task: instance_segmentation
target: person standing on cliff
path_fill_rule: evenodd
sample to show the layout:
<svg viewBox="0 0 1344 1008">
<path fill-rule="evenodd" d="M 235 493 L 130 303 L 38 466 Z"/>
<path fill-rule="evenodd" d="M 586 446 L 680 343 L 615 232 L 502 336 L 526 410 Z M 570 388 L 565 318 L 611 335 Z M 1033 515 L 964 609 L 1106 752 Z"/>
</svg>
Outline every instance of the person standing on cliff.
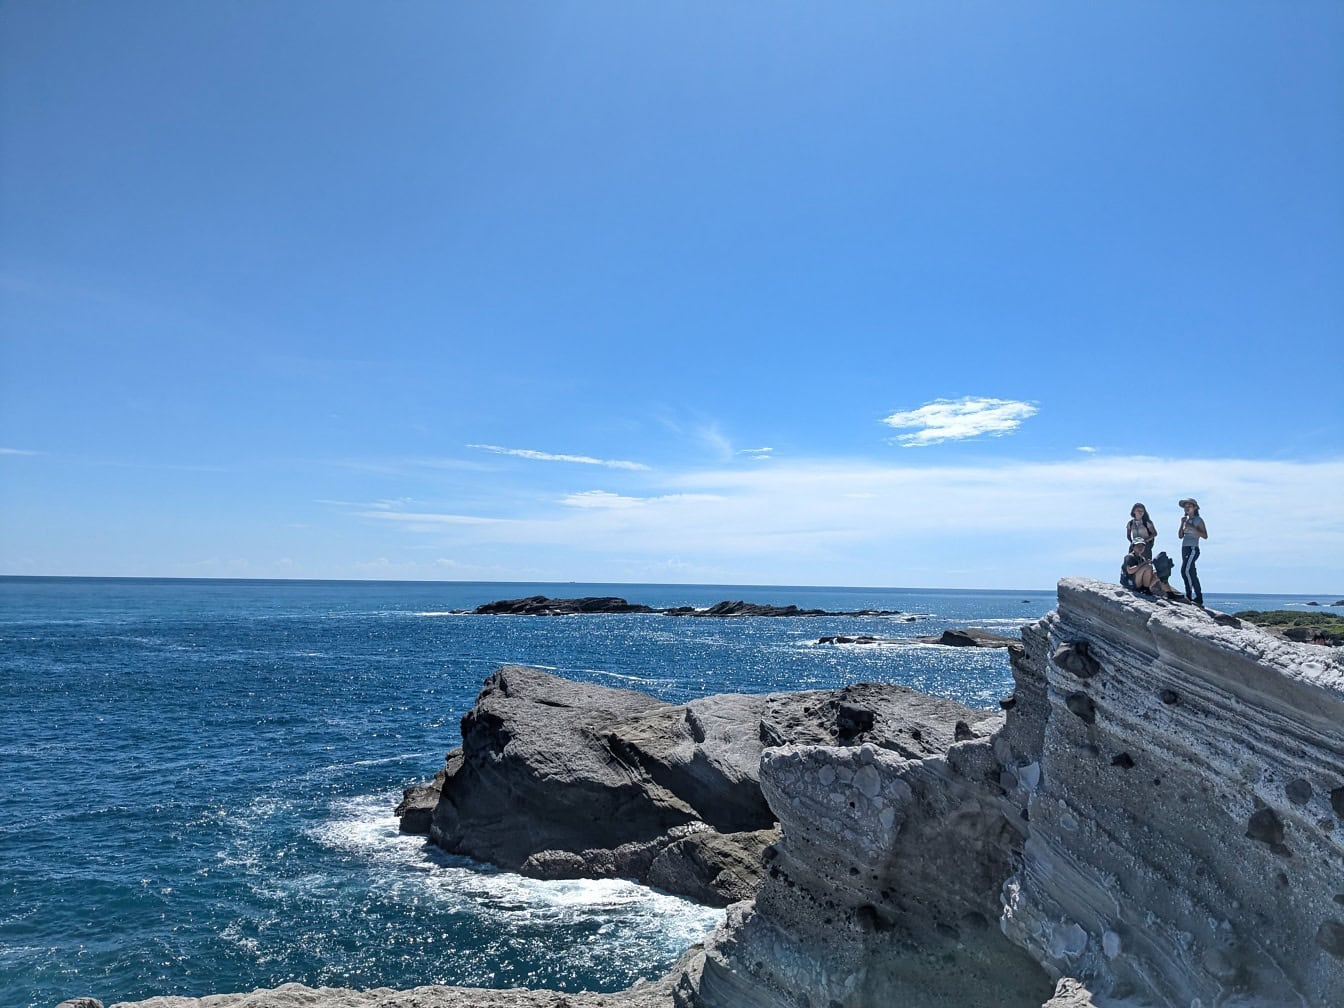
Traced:
<svg viewBox="0 0 1344 1008">
<path fill-rule="evenodd" d="M 1198 501 L 1192 498 L 1179 500 L 1179 506 L 1185 511 L 1180 524 L 1179 536 L 1182 542 L 1181 553 L 1182 557 L 1181 572 L 1184 584 L 1185 596 L 1199 606 L 1203 606 L 1202 590 L 1196 568 L 1196 562 L 1200 554 L 1200 540 L 1208 537 L 1205 522 L 1200 516 Z"/>
<path fill-rule="evenodd" d="M 1131 516 L 1126 526 L 1126 544 L 1131 544 L 1136 540 L 1141 540 L 1147 545 L 1149 558 L 1153 556 L 1153 548 L 1157 535 L 1157 531 L 1143 503 L 1135 503 L 1131 510 Z"/>
</svg>

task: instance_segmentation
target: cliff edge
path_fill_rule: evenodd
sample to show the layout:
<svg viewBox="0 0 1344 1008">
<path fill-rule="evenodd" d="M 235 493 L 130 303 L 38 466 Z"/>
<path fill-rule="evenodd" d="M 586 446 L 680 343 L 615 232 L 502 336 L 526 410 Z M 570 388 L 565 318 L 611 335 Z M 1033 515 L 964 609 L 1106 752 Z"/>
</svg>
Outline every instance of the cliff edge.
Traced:
<svg viewBox="0 0 1344 1008">
<path fill-rule="evenodd" d="M 1015 691 L 1004 727 L 993 739 L 961 742 L 942 755 L 907 761 L 874 751 L 799 746 L 770 749 L 762 756 L 761 783 L 784 832 L 755 901 L 737 905 L 709 943 L 701 979 L 680 986 L 678 1003 L 703 1008 L 864 1008 L 956 1005 L 1037 1006 L 1059 980 L 1057 1004 L 1179 1008 L 1265 1005 L 1338 1006 L 1344 986 L 1344 667 L 1340 651 L 1283 642 L 1231 617 L 1139 596 L 1101 582 L 1067 579 L 1059 583 L 1059 609 L 1024 630 L 1023 647 L 1013 651 Z"/>
</svg>

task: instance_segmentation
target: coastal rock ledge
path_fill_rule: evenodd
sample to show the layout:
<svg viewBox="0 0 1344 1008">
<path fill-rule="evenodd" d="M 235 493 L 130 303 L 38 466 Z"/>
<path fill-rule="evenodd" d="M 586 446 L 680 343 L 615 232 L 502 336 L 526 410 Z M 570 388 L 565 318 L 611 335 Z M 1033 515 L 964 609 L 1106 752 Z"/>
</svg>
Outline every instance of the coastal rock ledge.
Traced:
<svg viewBox="0 0 1344 1008">
<path fill-rule="evenodd" d="M 1000 728 L 921 753 L 866 741 L 762 739 L 756 780 L 781 837 L 763 851 L 765 875 L 753 897 L 733 904 L 724 925 L 664 979 L 610 995 L 424 988 L 408 991 L 316 991 L 294 985 L 246 995 L 151 999 L 136 1008 L 469 1008 L 976 1008 L 1272 1008 L 1338 1008 L 1344 988 L 1344 652 L 1279 640 L 1229 616 L 1147 599 L 1100 581 L 1062 580 L 1057 611 L 1024 628 L 1023 646 L 1010 649 L 1015 685 Z M 657 806 L 671 829 L 709 820 L 688 794 Z M 731 778 L 716 766 L 713 748 L 674 763 L 683 777 Z M 558 764 L 571 734 L 513 741 Z M 625 774 L 646 776 L 671 796 L 652 770 L 663 765 L 624 755 Z M 645 698 L 619 719 L 633 725 L 658 702 Z M 715 735 L 704 720 L 690 737 Z M 507 687 L 520 673 L 502 670 Z M 651 732 L 666 743 L 669 727 Z"/>
</svg>

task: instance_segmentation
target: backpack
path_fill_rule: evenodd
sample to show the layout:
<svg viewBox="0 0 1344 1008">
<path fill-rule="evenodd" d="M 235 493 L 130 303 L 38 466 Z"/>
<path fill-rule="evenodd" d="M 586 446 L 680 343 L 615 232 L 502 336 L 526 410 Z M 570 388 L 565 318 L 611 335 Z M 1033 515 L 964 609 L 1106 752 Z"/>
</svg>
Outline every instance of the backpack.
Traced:
<svg viewBox="0 0 1344 1008">
<path fill-rule="evenodd" d="M 1152 562 L 1156 573 L 1163 581 L 1168 581 L 1175 566 L 1174 561 L 1163 551 L 1158 553 Z"/>
</svg>

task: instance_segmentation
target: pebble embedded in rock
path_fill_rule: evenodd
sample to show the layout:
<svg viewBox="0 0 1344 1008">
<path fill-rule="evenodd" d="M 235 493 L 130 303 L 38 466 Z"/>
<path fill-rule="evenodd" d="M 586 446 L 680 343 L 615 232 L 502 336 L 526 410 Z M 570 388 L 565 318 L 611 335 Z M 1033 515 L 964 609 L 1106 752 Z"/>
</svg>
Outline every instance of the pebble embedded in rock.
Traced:
<svg viewBox="0 0 1344 1008">
<path fill-rule="evenodd" d="M 1284 840 L 1284 831 L 1283 824 L 1278 815 L 1272 809 L 1266 808 L 1253 813 L 1248 822 L 1247 830 L 1245 835 L 1250 838 L 1273 846 L 1282 845 Z"/>
<path fill-rule="evenodd" d="M 1304 805 L 1309 801 L 1313 793 L 1310 783 L 1303 779 L 1298 779 L 1289 783 L 1285 788 L 1285 794 L 1290 801 L 1297 805 Z"/>
<path fill-rule="evenodd" d="M 1060 645 L 1051 658 L 1058 667 L 1081 679 L 1089 679 L 1099 674 L 1102 670 L 1100 664 L 1090 654 L 1090 648 L 1087 641 L 1081 640 Z"/>
<path fill-rule="evenodd" d="M 1102 946 L 1104 954 L 1110 959 L 1114 959 L 1120 954 L 1122 947 L 1122 942 L 1120 937 L 1116 932 L 1107 930 L 1102 936 Z"/>
<path fill-rule="evenodd" d="M 1338 958 L 1344 958 L 1344 923 L 1337 921 L 1325 921 L 1319 928 L 1316 939 L 1319 946 Z"/>
<path fill-rule="evenodd" d="M 1179 694 L 1170 689 L 1164 689 L 1160 691 L 1159 696 L 1163 704 L 1168 705 L 1175 705 L 1179 703 L 1180 699 Z"/>
<path fill-rule="evenodd" d="M 875 767 L 869 765 L 861 768 L 854 776 L 854 784 L 866 797 L 875 798 L 881 791 L 881 776 Z"/>
</svg>

